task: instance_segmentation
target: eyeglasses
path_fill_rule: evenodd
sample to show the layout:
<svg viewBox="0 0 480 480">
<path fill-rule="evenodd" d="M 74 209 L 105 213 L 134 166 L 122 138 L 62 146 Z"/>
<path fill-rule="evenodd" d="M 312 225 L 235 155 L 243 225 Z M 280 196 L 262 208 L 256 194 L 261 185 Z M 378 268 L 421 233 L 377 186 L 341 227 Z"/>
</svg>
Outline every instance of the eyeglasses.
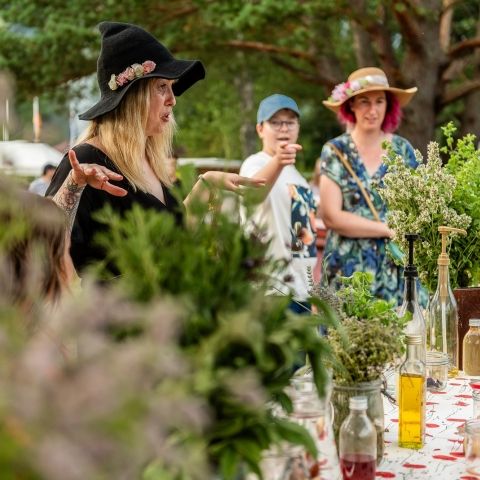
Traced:
<svg viewBox="0 0 480 480">
<path fill-rule="evenodd" d="M 278 131 L 285 125 L 287 128 L 287 130 L 293 130 L 298 127 L 299 123 L 298 121 L 286 121 L 270 120 L 266 122 L 271 126 L 273 130 Z"/>
</svg>

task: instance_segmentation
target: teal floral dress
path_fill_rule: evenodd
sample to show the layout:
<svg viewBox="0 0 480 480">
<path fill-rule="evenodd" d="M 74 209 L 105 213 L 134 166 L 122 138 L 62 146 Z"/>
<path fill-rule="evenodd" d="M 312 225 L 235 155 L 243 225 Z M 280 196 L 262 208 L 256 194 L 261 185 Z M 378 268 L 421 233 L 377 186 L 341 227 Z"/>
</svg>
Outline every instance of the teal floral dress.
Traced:
<svg viewBox="0 0 480 480">
<path fill-rule="evenodd" d="M 357 238 L 345 237 L 329 229 L 324 252 L 324 272 L 330 285 L 337 289 L 340 283 L 338 279 L 342 276 L 351 276 L 355 271 L 371 272 L 374 277 L 373 292 L 376 296 L 388 300 L 395 299 L 398 305 L 402 302 L 404 281 L 403 276 L 403 269 L 395 265 L 386 252 L 387 239 L 379 238 Z M 364 198 L 356 182 L 345 168 L 331 147 L 327 144 L 322 148 L 321 159 L 321 175 L 325 175 L 339 185 L 343 198 L 343 210 L 374 220 L 373 215 Z M 386 206 L 377 192 L 377 188 L 382 186 L 384 176 L 387 170 L 386 164 L 382 164 L 372 176 L 367 171 L 360 157 L 350 134 L 345 133 L 331 141 L 346 157 L 368 193 L 381 219 L 385 222 Z M 412 146 L 408 141 L 397 135 L 393 135 L 392 144 L 394 151 L 403 157 L 409 166 L 416 168 L 417 164 Z"/>
</svg>

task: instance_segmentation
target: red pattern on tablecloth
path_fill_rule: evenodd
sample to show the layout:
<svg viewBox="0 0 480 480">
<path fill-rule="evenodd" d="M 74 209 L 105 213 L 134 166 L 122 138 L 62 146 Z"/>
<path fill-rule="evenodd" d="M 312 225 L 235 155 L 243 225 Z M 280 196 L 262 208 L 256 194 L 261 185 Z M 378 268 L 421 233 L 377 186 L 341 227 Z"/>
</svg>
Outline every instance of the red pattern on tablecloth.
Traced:
<svg viewBox="0 0 480 480">
<path fill-rule="evenodd" d="M 458 433 L 458 428 L 462 426 L 466 419 L 471 419 L 473 414 L 471 402 L 459 400 L 471 398 L 470 379 L 460 377 L 449 383 L 446 392 L 427 392 L 426 413 L 426 438 L 424 447 L 418 451 L 398 447 L 398 408 L 385 398 L 384 402 L 385 414 L 385 432 L 386 454 L 379 468 L 380 478 L 407 478 L 411 480 L 458 480 L 480 480 L 466 473 L 463 449 L 463 437 Z M 383 477 L 383 471 L 394 476 Z"/>
</svg>

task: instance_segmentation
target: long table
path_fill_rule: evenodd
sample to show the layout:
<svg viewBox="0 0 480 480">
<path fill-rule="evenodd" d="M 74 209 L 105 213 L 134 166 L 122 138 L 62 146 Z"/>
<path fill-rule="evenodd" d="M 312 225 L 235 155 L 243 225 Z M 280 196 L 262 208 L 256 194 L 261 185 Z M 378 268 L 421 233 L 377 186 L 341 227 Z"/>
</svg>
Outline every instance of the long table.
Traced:
<svg viewBox="0 0 480 480">
<path fill-rule="evenodd" d="M 377 478 L 389 478 L 415 480 L 425 480 L 429 479 L 442 480 L 480 480 L 480 477 L 473 476 L 466 473 L 465 461 L 463 451 L 463 437 L 459 434 L 458 429 L 467 420 L 473 417 L 473 410 L 470 380 L 463 377 L 458 377 L 450 380 L 446 392 L 427 392 L 426 421 L 426 439 L 424 447 L 419 450 L 412 450 L 398 447 L 398 407 L 384 397 L 385 425 L 385 440 L 386 444 L 384 460 L 377 469 Z"/>
</svg>

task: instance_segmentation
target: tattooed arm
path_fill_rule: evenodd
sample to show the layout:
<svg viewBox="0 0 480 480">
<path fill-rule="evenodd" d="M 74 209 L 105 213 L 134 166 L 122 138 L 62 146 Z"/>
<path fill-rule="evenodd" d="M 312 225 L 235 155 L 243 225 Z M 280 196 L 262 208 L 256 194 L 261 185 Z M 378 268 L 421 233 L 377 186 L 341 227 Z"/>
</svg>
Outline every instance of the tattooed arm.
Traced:
<svg viewBox="0 0 480 480">
<path fill-rule="evenodd" d="M 72 175 L 73 170 L 71 170 L 67 176 L 64 182 L 53 198 L 53 201 L 61 208 L 65 211 L 67 218 L 67 232 L 71 233 L 75 217 L 80 201 L 81 196 L 86 184 L 81 186 L 73 180 Z"/>
<path fill-rule="evenodd" d="M 125 196 L 128 192 L 124 189 L 110 183 L 109 180 L 121 180 L 123 176 L 112 171 L 105 167 L 94 164 L 81 164 L 79 163 L 73 150 L 69 150 L 68 155 L 72 169 L 67 176 L 64 182 L 53 198 L 53 201 L 65 211 L 67 216 L 67 224 L 68 232 L 71 233 L 75 217 L 80 201 L 83 190 L 87 184 L 94 188 L 103 190 L 115 196 Z"/>
</svg>

